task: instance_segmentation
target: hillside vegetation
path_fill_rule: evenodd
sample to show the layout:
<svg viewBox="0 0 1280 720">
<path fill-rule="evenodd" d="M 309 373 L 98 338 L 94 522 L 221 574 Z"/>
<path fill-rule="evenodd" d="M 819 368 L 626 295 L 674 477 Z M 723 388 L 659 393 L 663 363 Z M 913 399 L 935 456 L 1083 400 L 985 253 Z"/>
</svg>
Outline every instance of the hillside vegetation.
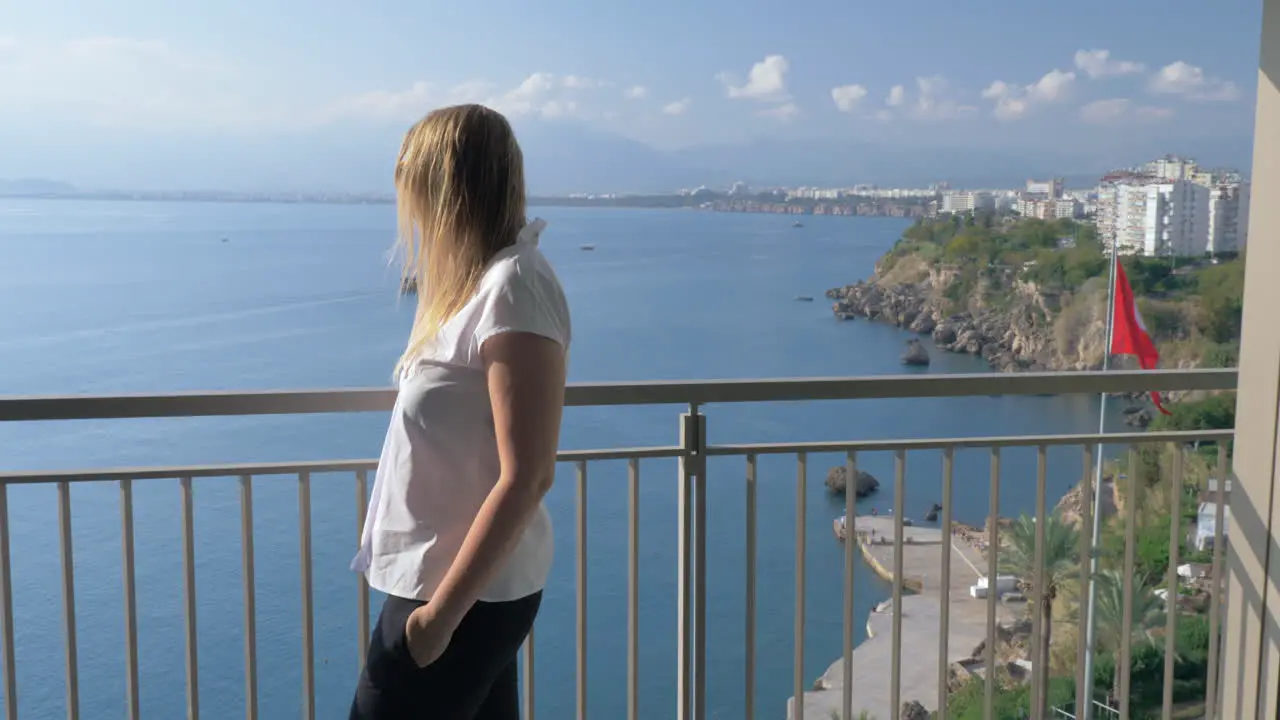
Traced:
<svg viewBox="0 0 1280 720">
<path fill-rule="evenodd" d="M 983 355 L 1000 369 L 1084 369 L 1098 366 L 1103 356 L 1108 262 L 1091 224 L 1066 220 L 1013 219 L 981 214 L 916 221 L 877 265 L 873 279 L 829 292 L 841 316 L 867 316 L 936 334 L 938 326 L 949 326 L 945 340 L 959 327 L 971 327 L 981 336 L 951 349 Z M 1122 259 L 1146 325 L 1160 348 L 1166 367 L 1228 367 L 1236 365 L 1241 320 L 1244 258 L 1127 258 Z"/>
</svg>

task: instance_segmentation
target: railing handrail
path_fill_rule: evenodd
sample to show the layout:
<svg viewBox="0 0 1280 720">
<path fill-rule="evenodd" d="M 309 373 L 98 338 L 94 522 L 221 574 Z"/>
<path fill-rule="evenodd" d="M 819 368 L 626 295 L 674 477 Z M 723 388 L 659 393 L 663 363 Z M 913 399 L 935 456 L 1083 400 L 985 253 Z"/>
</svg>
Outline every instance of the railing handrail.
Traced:
<svg viewBox="0 0 1280 720">
<path fill-rule="evenodd" d="M 855 377 L 653 381 L 614 383 L 571 383 L 566 390 L 566 406 L 699 405 L 725 403 L 1021 395 L 1051 395 L 1236 389 L 1238 376 L 1234 369 L 1198 369 L 1190 370 L 1007 373 L 861 376 Z M 394 404 L 395 390 L 388 387 L 307 390 L 186 392 L 154 394 L 34 396 L 0 396 L 0 422 L 215 416 L 271 415 L 388 411 Z"/>
<path fill-rule="evenodd" d="M 1235 430 L 1204 430 L 1034 435 L 820 441 L 789 443 L 715 444 L 703 449 L 708 457 L 810 453 L 857 453 L 954 449 L 1085 446 L 1099 444 L 1145 444 L 1231 441 Z M 0 472 L 0 485 L 126 480 L 225 478 L 231 477 L 337 473 L 375 470 L 379 462 L 376 458 L 307 461 L 128 467 Z M 573 463 L 603 460 L 673 458 L 685 455 L 688 451 L 678 446 L 647 446 L 594 449 L 560 450 L 557 462 Z"/>
</svg>

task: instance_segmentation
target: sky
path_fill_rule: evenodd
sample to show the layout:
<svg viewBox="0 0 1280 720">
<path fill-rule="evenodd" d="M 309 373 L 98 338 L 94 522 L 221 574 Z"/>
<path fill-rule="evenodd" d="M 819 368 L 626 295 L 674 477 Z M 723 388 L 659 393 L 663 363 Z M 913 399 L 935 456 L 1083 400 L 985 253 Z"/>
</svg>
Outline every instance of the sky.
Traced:
<svg viewBox="0 0 1280 720">
<path fill-rule="evenodd" d="M 755 0 L 651 0 L 647 2 L 331 0 L 228 0 L 182 4 L 167 0 L 0 0 L 0 178 L 44 177 L 92 188 L 274 190 L 387 190 L 390 162 L 404 128 L 435 106 L 481 101 L 509 115 L 527 151 L 531 190 L 548 192 L 645 190 L 744 179 L 763 184 L 903 183 L 947 179 L 963 183 L 1040 172 L 1093 174 L 1161 152 L 1191 153 L 1206 165 L 1248 165 L 1252 130 L 1260 16 L 1260 0 L 1078 0 L 1070 4 L 980 0 L 811 0 L 795 5 Z"/>
</svg>

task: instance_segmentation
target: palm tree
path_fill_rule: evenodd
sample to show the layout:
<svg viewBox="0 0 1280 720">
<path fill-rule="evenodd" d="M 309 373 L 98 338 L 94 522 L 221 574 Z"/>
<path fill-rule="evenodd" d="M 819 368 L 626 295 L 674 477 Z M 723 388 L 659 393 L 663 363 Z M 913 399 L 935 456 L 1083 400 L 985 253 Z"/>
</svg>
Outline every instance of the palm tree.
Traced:
<svg viewBox="0 0 1280 720">
<path fill-rule="evenodd" d="M 1044 588 L 1033 587 L 1036 576 L 1036 546 L 1037 522 L 1024 514 L 1002 535 L 1006 543 L 1000 548 L 999 568 L 1020 578 L 1024 586 L 1030 587 L 1038 602 L 1041 615 L 1041 632 L 1038 655 L 1033 661 L 1035 667 L 1039 668 L 1040 696 L 1042 702 L 1046 699 L 1052 630 L 1053 606 L 1061 588 L 1079 577 L 1079 535 L 1075 527 L 1055 513 L 1046 517 L 1044 526 L 1043 567 Z"/>
<path fill-rule="evenodd" d="M 1156 595 L 1150 581 L 1144 576 L 1135 577 L 1132 583 L 1131 634 L 1126 640 L 1123 633 L 1124 591 L 1124 573 L 1113 569 L 1099 571 L 1094 577 L 1096 605 L 1095 621 L 1097 642 L 1101 648 L 1112 653 L 1115 660 L 1111 695 L 1115 696 L 1119 693 L 1121 672 L 1120 651 L 1123 641 L 1131 645 L 1143 643 L 1155 644 L 1156 640 L 1152 631 L 1164 625 L 1166 616 L 1165 602 Z"/>
</svg>

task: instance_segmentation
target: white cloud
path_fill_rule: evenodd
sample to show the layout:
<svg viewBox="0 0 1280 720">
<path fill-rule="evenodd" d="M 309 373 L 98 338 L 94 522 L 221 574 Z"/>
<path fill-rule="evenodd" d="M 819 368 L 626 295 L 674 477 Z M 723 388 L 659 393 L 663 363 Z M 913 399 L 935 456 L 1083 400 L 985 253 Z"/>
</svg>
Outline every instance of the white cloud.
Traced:
<svg viewBox="0 0 1280 720">
<path fill-rule="evenodd" d="M 599 89 L 610 87 L 611 83 L 572 75 L 560 76 L 545 72 L 534 72 L 513 88 L 503 91 L 490 82 L 471 81 L 445 88 L 421 81 L 402 91 L 375 91 L 339 99 L 321 111 L 318 118 L 321 123 L 344 119 L 409 122 L 421 116 L 433 108 L 468 102 L 482 103 L 509 115 L 540 117 L 550 119 L 592 116 L 587 100 Z"/>
<path fill-rule="evenodd" d="M 18 108 L 44 116 L 75 118 L 86 123 L 144 130 L 179 127 L 201 130 L 278 130 L 345 122 L 410 123 L 435 107 L 468 102 L 481 102 L 508 114 L 555 118 L 600 118 L 609 107 L 605 101 L 619 102 L 615 82 L 574 74 L 532 73 L 511 87 L 478 80 L 449 84 L 422 80 L 396 88 L 383 88 L 330 97 L 300 97 L 280 85 L 280 78 L 223 59 L 202 57 L 186 48 L 147 38 L 91 37 L 53 42 L 40 42 L 0 35 L 0 108 Z M 644 94 L 634 87 L 626 91 L 629 98 Z"/>
<path fill-rule="evenodd" d="M 1174 113 L 1170 108 L 1136 105 L 1128 98 L 1114 98 L 1095 101 L 1082 106 L 1079 112 L 1081 120 L 1087 123 L 1104 125 L 1111 124 L 1124 124 L 1156 122 L 1171 118 Z"/>
<path fill-rule="evenodd" d="M 731 98 L 754 100 L 764 102 L 786 102 L 789 98 L 786 87 L 785 76 L 789 69 L 789 63 L 783 55 L 768 55 L 761 61 L 754 64 L 749 73 L 747 81 L 744 85 L 738 85 L 733 77 L 723 72 L 716 77 L 725 86 L 727 96 Z"/>
<path fill-rule="evenodd" d="M 856 84 L 833 87 L 831 91 L 831 96 L 838 109 L 842 112 L 852 112 L 866 96 L 868 92 L 864 86 Z"/>
<path fill-rule="evenodd" d="M 1117 121 L 1127 115 L 1130 110 L 1131 100 L 1124 98 L 1115 98 L 1095 101 L 1085 105 L 1079 110 L 1080 118 L 1086 122 L 1097 124 L 1105 124 Z"/>
<path fill-rule="evenodd" d="M 1205 75 L 1203 69 L 1189 64 L 1183 61 L 1177 61 L 1162 68 L 1150 81 L 1149 88 L 1153 93 L 1179 96 L 1187 100 L 1204 102 L 1231 101 L 1238 99 L 1240 92 L 1238 87 L 1232 82 Z"/>
<path fill-rule="evenodd" d="M 624 96 L 628 99 L 643 99 L 647 97 L 649 93 L 649 91 L 647 87 L 640 85 L 635 85 L 628 88 L 624 92 Z"/>
<path fill-rule="evenodd" d="M 761 116 L 770 118 L 784 122 L 788 122 L 799 116 L 800 112 L 800 108 L 794 103 L 788 102 L 780 105 L 759 111 L 757 114 Z"/>
<path fill-rule="evenodd" d="M 677 116 L 685 114 L 689 109 L 692 103 L 692 98 L 685 98 L 666 104 L 662 109 L 663 113 L 668 115 Z"/>
<path fill-rule="evenodd" d="M 973 107 L 961 104 L 949 96 L 950 83 L 940 75 L 916 77 L 917 94 L 914 104 L 907 108 L 909 115 L 917 119 L 934 121 L 956 119 L 970 115 L 975 111 Z"/>
<path fill-rule="evenodd" d="M 1038 81 L 1027 88 L 1028 97 L 1036 102 L 1055 102 L 1066 98 L 1074 85 L 1076 77 L 1075 72 L 1066 72 L 1055 69 L 1045 75 Z"/>
<path fill-rule="evenodd" d="M 1151 121 L 1160 120 L 1166 120 L 1172 118 L 1175 114 L 1174 110 L 1170 108 L 1150 106 L 1139 106 L 1134 109 L 1134 116 L 1139 119 Z"/>
<path fill-rule="evenodd" d="M 565 88 L 583 90 L 610 88 L 616 85 L 613 81 L 570 74 L 561 77 L 560 82 Z"/>
<path fill-rule="evenodd" d="M 982 91 L 981 97 L 995 102 L 993 113 L 998 119 L 1008 121 L 1019 119 L 1025 116 L 1035 105 L 1058 102 L 1066 99 L 1070 94 L 1076 79 L 1075 73 L 1055 69 L 1047 73 L 1034 83 L 1023 87 L 997 80 Z"/>
<path fill-rule="evenodd" d="M 1144 64 L 1138 62 L 1115 60 L 1111 59 L 1109 50 L 1102 49 L 1082 50 L 1075 52 L 1075 67 L 1094 79 L 1103 77 L 1141 73 L 1145 68 Z"/>
<path fill-rule="evenodd" d="M 962 103 L 955 99 L 950 89 L 950 83 L 941 75 L 916 77 L 914 97 L 910 97 L 907 88 L 900 84 L 892 87 L 884 102 L 884 106 L 871 115 L 881 121 L 887 121 L 897 118 L 906 118 L 927 121 L 939 121 L 963 118 L 975 114 L 976 108 Z"/>
</svg>

